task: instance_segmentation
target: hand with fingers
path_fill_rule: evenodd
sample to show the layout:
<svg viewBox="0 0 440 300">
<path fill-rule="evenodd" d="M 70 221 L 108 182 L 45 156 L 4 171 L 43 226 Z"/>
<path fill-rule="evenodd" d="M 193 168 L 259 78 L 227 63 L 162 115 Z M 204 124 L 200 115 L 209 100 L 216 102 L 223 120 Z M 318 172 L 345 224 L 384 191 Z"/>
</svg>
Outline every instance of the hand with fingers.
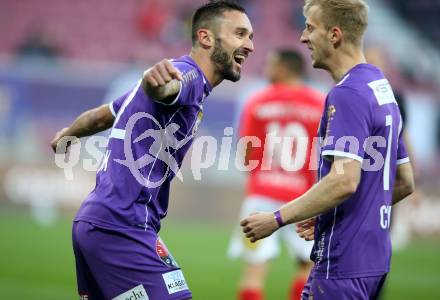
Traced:
<svg viewBox="0 0 440 300">
<path fill-rule="evenodd" d="M 62 129 L 56 133 L 55 137 L 52 139 L 51 143 L 51 147 L 55 154 L 56 153 L 57 153 L 58 144 L 63 137 L 65 136 L 68 129 L 69 128 L 64 128 Z M 70 145 L 70 143 L 67 143 L 66 147 L 64 148 L 67 153 L 67 151 Z"/>
<path fill-rule="evenodd" d="M 314 240 L 315 217 L 308 219 L 303 221 L 296 224 L 296 231 L 300 237 L 306 240 L 306 241 L 310 241 Z"/>
<path fill-rule="evenodd" d="M 143 75 L 142 86 L 147 95 L 154 99 L 154 100 L 161 101 L 178 93 L 180 86 L 179 80 L 180 81 L 184 80 L 183 79 L 182 73 L 173 65 L 171 61 L 167 59 L 163 59 L 163 60 L 157 63 L 152 67 L 145 71 Z"/>
<path fill-rule="evenodd" d="M 243 228 L 243 231 L 250 240 L 253 243 L 274 233 L 279 227 L 278 223 L 275 219 L 274 213 L 254 213 L 249 216 L 241 221 L 240 224 Z"/>
</svg>

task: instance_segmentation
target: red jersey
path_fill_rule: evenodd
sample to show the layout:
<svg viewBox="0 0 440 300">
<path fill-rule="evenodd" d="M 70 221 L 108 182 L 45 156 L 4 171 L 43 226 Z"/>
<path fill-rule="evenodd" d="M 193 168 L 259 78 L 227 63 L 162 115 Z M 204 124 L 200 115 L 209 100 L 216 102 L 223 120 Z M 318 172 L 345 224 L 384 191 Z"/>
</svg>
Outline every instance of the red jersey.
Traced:
<svg viewBox="0 0 440 300">
<path fill-rule="evenodd" d="M 303 194 L 316 182 L 316 156 L 313 144 L 316 138 L 324 104 L 324 96 L 312 89 L 304 86 L 293 87 L 283 84 L 274 84 L 250 99 L 246 104 L 241 118 L 240 131 L 240 136 L 256 136 L 261 142 L 260 147 L 253 146 L 248 154 L 248 161 L 258 166 L 251 170 L 247 186 L 247 195 L 256 195 L 265 196 L 283 202 L 289 201 Z"/>
</svg>

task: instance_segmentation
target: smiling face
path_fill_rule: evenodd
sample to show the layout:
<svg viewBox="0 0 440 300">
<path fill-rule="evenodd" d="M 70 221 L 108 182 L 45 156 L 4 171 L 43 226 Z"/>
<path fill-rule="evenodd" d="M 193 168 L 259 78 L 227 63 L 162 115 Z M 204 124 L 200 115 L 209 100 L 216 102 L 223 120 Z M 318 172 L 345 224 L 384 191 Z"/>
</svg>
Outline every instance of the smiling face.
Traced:
<svg viewBox="0 0 440 300">
<path fill-rule="evenodd" d="M 304 30 L 300 39 L 302 43 L 306 44 L 311 51 L 312 65 L 316 68 L 328 69 L 328 62 L 334 50 L 333 45 L 331 41 L 331 35 L 330 30 L 326 28 L 324 24 L 320 21 L 321 17 L 321 10 L 319 6 L 315 5 L 307 10 L 305 14 L 306 20 L 306 26 Z"/>
<path fill-rule="evenodd" d="M 222 16 L 219 17 L 217 29 L 214 32 L 215 43 L 211 53 L 211 60 L 214 64 L 217 72 L 225 79 L 230 80 L 234 82 L 240 80 L 241 71 L 243 64 L 250 53 L 253 52 L 254 48 L 252 40 L 253 38 L 253 32 L 251 24 L 246 14 L 234 10 L 224 12 Z"/>
</svg>

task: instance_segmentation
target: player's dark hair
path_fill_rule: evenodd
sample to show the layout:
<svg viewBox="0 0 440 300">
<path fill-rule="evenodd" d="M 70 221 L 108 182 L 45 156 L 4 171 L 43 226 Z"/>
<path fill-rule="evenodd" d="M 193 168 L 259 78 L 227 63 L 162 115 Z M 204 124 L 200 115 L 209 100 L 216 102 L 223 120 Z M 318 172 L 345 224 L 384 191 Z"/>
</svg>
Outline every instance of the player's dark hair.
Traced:
<svg viewBox="0 0 440 300">
<path fill-rule="evenodd" d="M 192 40 L 193 46 L 197 41 L 197 31 L 202 28 L 212 29 L 211 26 L 213 21 L 227 11 L 231 11 L 235 10 L 243 13 L 247 13 L 244 8 L 238 4 L 232 1 L 225 1 L 211 1 L 198 8 L 195 12 L 192 17 Z"/>
<path fill-rule="evenodd" d="M 289 49 L 280 49 L 276 51 L 275 52 L 275 56 L 276 55 L 279 62 L 285 65 L 289 69 L 292 74 L 300 76 L 304 74 L 305 70 L 305 66 L 303 58 L 299 52 L 295 50 Z"/>
</svg>

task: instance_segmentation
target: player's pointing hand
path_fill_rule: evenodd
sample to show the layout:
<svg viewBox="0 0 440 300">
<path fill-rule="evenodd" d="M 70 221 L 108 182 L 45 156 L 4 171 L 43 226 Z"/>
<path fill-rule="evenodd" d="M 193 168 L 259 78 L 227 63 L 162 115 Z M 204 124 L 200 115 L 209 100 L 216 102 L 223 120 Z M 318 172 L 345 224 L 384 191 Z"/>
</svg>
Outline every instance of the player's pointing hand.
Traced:
<svg viewBox="0 0 440 300">
<path fill-rule="evenodd" d="M 240 224 L 243 227 L 243 231 L 248 238 L 249 238 L 251 242 L 255 242 L 260 239 L 264 238 L 270 235 L 278 229 L 279 227 L 274 217 L 274 213 L 254 213 L 241 221 Z"/>
<path fill-rule="evenodd" d="M 64 128 L 62 129 L 56 133 L 55 137 L 52 139 L 51 143 L 51 147 L 54 152 L 55 153 L 56 153 L 58 144 L 61 138 L 63 138 L 68 130 L 68 128 Z M 67 149 L 68 147 L 65 148 L 67 152 Z M 69 147 L 69 144 L 68 145 Z"/>
</svg>

